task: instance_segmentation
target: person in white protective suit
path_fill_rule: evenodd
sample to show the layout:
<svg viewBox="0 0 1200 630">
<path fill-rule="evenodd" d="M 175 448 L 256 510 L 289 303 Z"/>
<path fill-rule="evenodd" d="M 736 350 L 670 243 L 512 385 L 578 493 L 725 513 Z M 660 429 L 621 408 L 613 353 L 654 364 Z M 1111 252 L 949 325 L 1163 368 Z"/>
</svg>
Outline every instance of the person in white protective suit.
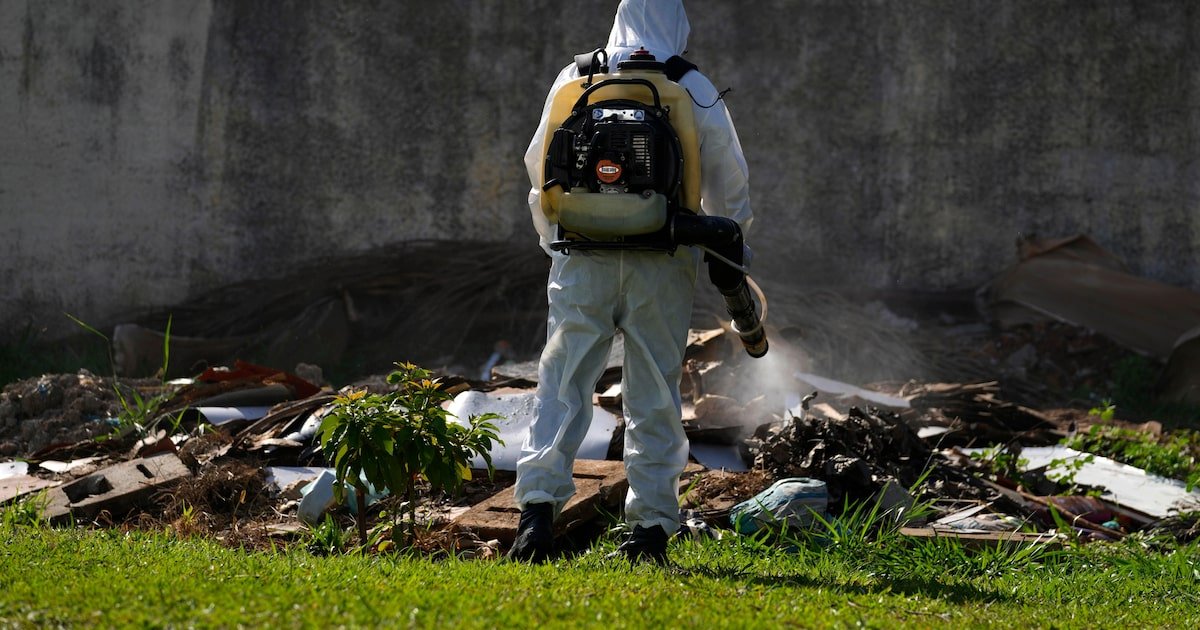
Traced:
<svg viewBox="0 0 1200 630">
<path fill-rule="evenodd" d="M 632 560 L 665 561 L 667 540 L 678 528 L 678 479 L 687 461 L 688 445 L 681 423 L 680 379 L 700 257 L 696 249 L 682 246 L 674 255 L 651 251 L 573 251 L 567 255 L 549 249 L 556 231 L 541 210 L 539 182 L 545 156 L 544 140 L 552 96 L 561 85 L 579 77 L 577 64 L 569 64 L 557 76 L 524 159 L 533 187 L 528 200 L 543 249 L 553 258 L 547 288 L 549 304 L 547 343 L 540 359 L 537 416 L 524 443 L 517 470 L 516 499 L 522 518 L 510 558 L 538 562 L 548 559 L 552 546 L 552 521 L 575 491 L 572 479 L 573 464 L 592 417 L 592 394 L 605 367 L 616 330 L 623 332 L 625 354 L 623 385 L 625 432 L 624 460 L 629 484 L 623 515 L 633 534 L 619 549 Z M 751 223 L 747 166 L 730 116 L 714 85 L 699 70 L 690 70 L 677 81 L 692 94 L 701 154 L 701 212 L 733 219 L 745 231 Z M 605 50 L 613 67 L 643 46 L 661 61 L 684 53 L 690 28 L 681 0 L 621 0 Z"/>
</svg>

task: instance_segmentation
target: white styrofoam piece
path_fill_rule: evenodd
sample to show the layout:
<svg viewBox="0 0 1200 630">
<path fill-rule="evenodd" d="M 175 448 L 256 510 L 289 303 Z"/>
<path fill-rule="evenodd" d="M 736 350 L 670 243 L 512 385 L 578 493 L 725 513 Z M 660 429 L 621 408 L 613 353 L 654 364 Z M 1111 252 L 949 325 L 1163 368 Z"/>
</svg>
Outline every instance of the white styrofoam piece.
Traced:
<svg viewBox="0 0 1200 630">
<path fill-rule="evenodd" d="M 500 439 L 504 441 L 504 445 L 494 445 L 490 452 L 494 467 L 499 470 L 514 471 L 530 424 L 536 416 L 537 402 L 535 392 L 512 394 L 492 394 L 473 390 L 460 393 L 449 405 L 449 412 L 455 416 L 454 421 L 467 427 L 469 417 L 489 413 L 498 413 L 503 419 L 495 421 Z M 579 459 L 606 459 L 610 442 L 617 425 L 617 416 L 594 405 L 592 422 L 577 455 Z M 475 468 L 485 468 L 483 457 L 475 457 L 470 465 Z"/>
<path fill-rule="evenodd" d="M 1169 516 L 1172 509 L 1195 509 L 1200 506 L 1200 490 L 1187 491 L 1185 482 L 1150 474 L 1141 469 L 1120 463 L 1105 457 L 1093 454 L 1093 461 L 1084 464 L 1075 474 L 1075 482 L 1083 485 L 1102 486 L 1107 489 L 1102 498 L 1157 518 Z M 1022 469 L 1029 470 L 1047 466 L 1056 459 L 1068 462 L 1089 454 L 1062 446 L 1024 447 L 1019 456 L 1029 462 Z M 1053 477 L 1056 470 L 1060 475 L 1070 473 L 1064 466 L 1047 470 Z M 962 449 L 968 453 L 981 451 L 985 449 Z"/>
<path fill-rule="evenodd" d="M 64 462 L 56 460 L 46 460 L 37 464 L 42 468 L 53 473 L 59 474 L 99 461 L 102 457 L 96 456 L 73 460 L 69 462 Z"/>
<path fill-rule="evenodd" d="M 333 468 L 316 467 L 270 466 L 264 469 L 266 473 L 266 484 L 272 486 L 278 491 L 282 491 L 299 483 L 311 481 L 317 478 L 324 471 L 333 471 Z"/>
<path fill-rule="evenodd" d="M 28 473 L 29 464 L 27 462 L 15 461 L 5 462 L 0 463 L 0 479 L 9 478 L 13 478 L 23 476 Z"/>
<path fill-rule="evenodd" d="M 236 420 L 257 420 L 265 416 L 271 407 L 267 406 L 246 406 L 242 407 L 195 407 L 194 409 L 202 415 L 206 421 L 215 426 L 219 426 Z"/>
<path fill-rule="evenodd" d="M 822 392 L 831 394 L 856 396 L 882 406 L 894 408 L 910 408 L 910 403 L 907 399 L 885 394 L 814 374 L 803 372 L 796 372 L 793 377 L 808 384 Z"/>
</svg>

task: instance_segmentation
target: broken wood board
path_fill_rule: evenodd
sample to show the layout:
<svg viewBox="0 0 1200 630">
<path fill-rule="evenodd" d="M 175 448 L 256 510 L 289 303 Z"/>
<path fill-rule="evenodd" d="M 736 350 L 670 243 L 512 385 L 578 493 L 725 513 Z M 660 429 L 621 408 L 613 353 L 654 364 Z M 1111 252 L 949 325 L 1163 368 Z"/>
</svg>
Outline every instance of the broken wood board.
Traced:
<svg viewBox="0 0 1200 630">
<path fill-rule="evenodd" d="M 555 523 L 555 535 L 561 535 L 595 518 L 599 514 L 598 507 L 617 508 L 622 502 L 628 485 L 623 462 L 607 460 L 576 460 L 573 473 L 576 493 L 565 505 Z M 515 539 L 520 513 L 515 500 L 515 486 L 509 486 L 454 519 L 454 527 L 471 530 L 484 540 L 496 539 L 508 546 Z M 689 464 L 683 472 L 681 480 L 702 470 L 701 466 Z"/>
<path fill-rule="evenodd" d="M 621 501 L 628 486 L 623 461 L 593 460 L 576 460 L 572 478 L 577 492 L 564 506 L 555 524 L 555 534 L 560 535 L 595 517 L 599 507 L 615 505 Z M 515 486 L 510 486 L 475 506 L 455 520 L 455 526 L 473 531 L 483 540 L 498 539 L 504 544 L 511 544 L 515 538 L 520 515 L 515 499 Z"/>
<path fill-rule="evenodd" d="M 1007 532 L 966 533 L 928 528 L 902 527 L 899 532 L 903 536 L 919 539 L 931 539 L 938 538 L 953 539 L 963 544 L 966 548 L 977 549 L 1007 544 L 1027 545 L 1038 544 L 1058 544 L 1057 535 L 1046 533 Z"/>
<path fill-rule="evenodd" d="M 0 506 L 28 494 L 60 485 L 60 482 L 26 475 L 0 478 Z"/>
<path fill-rule="evenodd" d="M 1022 324 L 1054 319 L 1095 331 L 1130 349 L 1161 359 L 1169 357 L 1178 340 L 1195 326 L 1200 316 L 1200 293 L 1133 275 L 1125 271 L 1121 262 L 1087 237 L 1082 235 L 1059 240 L 1028 243 L 1022 260 L 995 278 L 985 292 L 993 317 L 1004 329 Z"/>
<path fill-rule="evenodd" d="M 175 453 L 166 453 L 151 457 L 131 460 L 101 470 L 49 491 L 46 516 L 53 523 L 61 523 L 73 517 L 77 520 L 91 520 L 104 511 L 117 517 L 147 503 L 156 491 L 166 488 L 192 474 Z"/>
<path fill-rule="evenodd" d="M 623 400 L 621 383 L 616 383 L 607 388 L 604 392 L 594 395 L 594 405 L 603 406 L 620 408 Z"/>
</svg>

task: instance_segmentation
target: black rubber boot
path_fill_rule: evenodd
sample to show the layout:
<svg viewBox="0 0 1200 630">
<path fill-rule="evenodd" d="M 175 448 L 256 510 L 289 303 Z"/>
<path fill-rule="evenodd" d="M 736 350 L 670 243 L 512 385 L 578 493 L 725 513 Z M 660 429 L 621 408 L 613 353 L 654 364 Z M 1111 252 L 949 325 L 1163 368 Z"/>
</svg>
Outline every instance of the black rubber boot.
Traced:
<svg viewBox="0 0 1200 630">
<path fill-rule="evenodd" d="M 650 561 L 660 565 L 667 565 L 667 546 L 669 536 L 661 526 L 655 526 L 647 528 L 639 525 L 634 528 L 628 539 L 619 546 L 614 556 L 624 556 L 632 563 L 644 561 Z"/>
<path fill-rule="evenodd" d="M 543 563 L 549 559 L 553 541 L 553 506 L 549 503 L 528 504 L 521 512 L 516 538 L 507 558 L 511 560 L 534 563 Z"/>
</svg>

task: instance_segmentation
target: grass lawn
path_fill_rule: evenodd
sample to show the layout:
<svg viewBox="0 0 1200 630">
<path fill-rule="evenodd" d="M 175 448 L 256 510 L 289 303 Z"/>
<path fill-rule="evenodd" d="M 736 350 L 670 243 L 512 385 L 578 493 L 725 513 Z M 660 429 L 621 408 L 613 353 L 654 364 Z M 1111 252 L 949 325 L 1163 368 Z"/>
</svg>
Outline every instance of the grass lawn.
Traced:
<svg viewBox="0 0 1200 630">
<path fill-rule="evenodd" d="M 607 540 L 585 555 L 534 568 L 504 561 L 440 560 L 403 556 L 315 556 L 297 549 L 267 553 L 226 549 L 211 541 L 140 532 L 67 530 L 8 526 L 0 531 L 0 626 L 405 626 L 471 628 L 551 626 L 642 627 L 912 626 L 1083 627 L 1200 627 L 1200 548 L 1196 544 L 1167 551 L 1145 551 L 1136 541 L 1036 556 L 993 553 L 964 556 L 958 546 L 939 544 L 893 552 L 876 549 L 783 550 L 746 540 L 672 543 L 671 555 L 678 568 L 636 567 L 602 558 L 614 544 Z"/>
</svg>

